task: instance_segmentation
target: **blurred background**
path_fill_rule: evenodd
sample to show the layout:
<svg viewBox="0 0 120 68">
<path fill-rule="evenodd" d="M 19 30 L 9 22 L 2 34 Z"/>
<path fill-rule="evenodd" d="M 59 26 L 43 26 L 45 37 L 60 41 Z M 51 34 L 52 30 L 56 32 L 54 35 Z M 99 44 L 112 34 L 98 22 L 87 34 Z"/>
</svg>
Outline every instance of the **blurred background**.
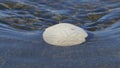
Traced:
<svg viewBox="0 0 120 68">
<path fill-rule="evenodd" d="M 40 30 L 44 29 L 49 26 L 59 23 L 59 22 L 70 23 L 80 26 L 84 27 L 88 30 L 93 31 L 105 29 L 106 27 L 110 27 L 113 24 L 120 19 L 120 1 L 118 0 L 0 0 L 0 22 L 1 26 L 3 25 L 7 25 L 13 27 L 17 29 L 28 30 Z M 94 22 L 94 26 L 93 24 Z M 92 28 L 91 26 L 92 24 Z"/>
</svg>

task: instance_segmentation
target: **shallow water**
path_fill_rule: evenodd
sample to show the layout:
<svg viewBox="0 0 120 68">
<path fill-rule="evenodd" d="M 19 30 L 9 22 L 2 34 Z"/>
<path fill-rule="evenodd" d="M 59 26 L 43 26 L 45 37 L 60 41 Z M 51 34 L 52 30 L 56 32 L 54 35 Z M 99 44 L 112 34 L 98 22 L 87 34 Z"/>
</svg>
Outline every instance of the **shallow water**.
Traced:
<svg viewBox="0 0 120 68">
<path fill-rule="evenodd" d="M 54 0 L 19 0 L 0 0 L 0 68 L 119 68 L 120 66 L 120 13 L 120 1 L 118 0 L 79 0 L 81 1 L 75 0 L 58 0 L 60 1 Z M 83 28 L 88 32 L 94 36 L 90 35 L 90 39 L 86 40 L 88 41 L 84 43 L 83 44 L 70 47 L 58 47 L 50 45 L 44 42 L 42 38 L 42 34 L 45 29 L 46 28 L 52 25 L 59 23 L 60 22 L 65 22 L 74 24 Z"/>
</svg>

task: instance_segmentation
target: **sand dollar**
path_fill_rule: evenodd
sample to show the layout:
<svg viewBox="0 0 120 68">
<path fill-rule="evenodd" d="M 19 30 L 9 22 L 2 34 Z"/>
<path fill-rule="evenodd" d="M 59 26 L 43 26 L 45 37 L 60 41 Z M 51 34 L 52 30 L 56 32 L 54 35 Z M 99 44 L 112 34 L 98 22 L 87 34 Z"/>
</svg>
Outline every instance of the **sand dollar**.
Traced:
<svg viewBox="0 0 120 68">
<path fill-rule="evenodd" d="M 75 45 L 80 44 L 86 41 L 86 37 L 88 36 L 87 32 L 84 32 L 86 31 L 81 28 L 77 26 L 67 23 L 60 23 L 55 25 L 54 25 L 47 28 L 46 29 L 43 33 L 43 37 L 44 41 L 48 43 L 49 44 L 59 46 L 71 46 Z"/>
</svg>

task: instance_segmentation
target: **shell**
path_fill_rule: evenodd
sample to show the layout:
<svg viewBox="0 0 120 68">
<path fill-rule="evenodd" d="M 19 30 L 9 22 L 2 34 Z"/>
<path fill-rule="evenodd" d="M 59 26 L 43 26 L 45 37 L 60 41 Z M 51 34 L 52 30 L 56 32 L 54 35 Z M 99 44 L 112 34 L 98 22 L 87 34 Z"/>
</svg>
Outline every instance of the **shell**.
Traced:
<svg viewBox="0 0 120 68">
<path fill-rule="evenodd" d="M 43 33 L 43 37 L 44 41 L 48 43 L 49 44 L 59 46 L 71 46 L 75 45 L 80 44 L 86 41 L 86 39 L 84 39 L 88 36 L 87 32 L 84 32 L 86 31 L 81 28 L 77 26 L 67 23 L 60 23 L 55 25 L 54 25 L 47 28 L 46 29 Z"/>
</svg>

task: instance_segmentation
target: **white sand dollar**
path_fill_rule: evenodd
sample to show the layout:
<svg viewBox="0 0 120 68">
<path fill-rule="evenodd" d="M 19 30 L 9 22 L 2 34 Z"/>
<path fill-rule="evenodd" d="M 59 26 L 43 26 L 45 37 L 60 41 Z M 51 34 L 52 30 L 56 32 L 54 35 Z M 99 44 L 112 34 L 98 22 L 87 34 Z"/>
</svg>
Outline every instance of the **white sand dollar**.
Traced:
<svg viewBox="0 0 120 68">
<path fill-rule="evenodd" d="M 59 46 L 71 46 L 75 45 L 80 44 L 86 41 L 87 40 L 85 40 L 88 35 L 87 32 L 86 32 L 81 28 L 71 24 L 67 23 L 61 23 L 57 24 L 47 28 L 46 29 L 43 33 L 43 37 L 44 41 L 48 43 L 49 44 Z"/>
</svg>

